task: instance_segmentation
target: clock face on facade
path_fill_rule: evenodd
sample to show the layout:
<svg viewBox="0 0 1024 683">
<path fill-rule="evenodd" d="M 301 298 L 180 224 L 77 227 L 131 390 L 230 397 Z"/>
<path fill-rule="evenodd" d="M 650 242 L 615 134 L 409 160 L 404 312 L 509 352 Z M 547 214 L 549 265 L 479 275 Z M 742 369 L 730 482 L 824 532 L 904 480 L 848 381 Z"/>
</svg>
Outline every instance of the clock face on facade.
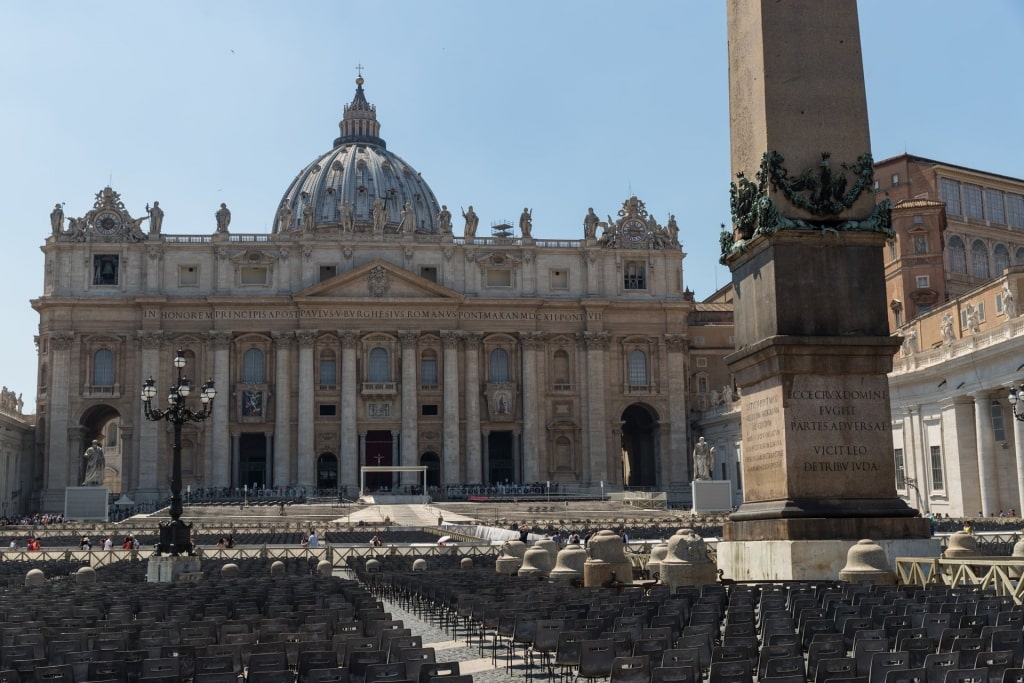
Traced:
<svg viewBox="0 0 1024 683">
<path fill-rule="evenodd" d="M 111 235 L 116 233 L 121 227 L 121 219 L 116 213 L 105 211 L 98 214 L 94 221 L 94 225 L 97 232 L 103 235 Z"/>
<path fill-rule="evenodd" d="M 630 242 L 638 242 L 642 240 L 646 237 L 647 229 L 646 224 L 642 221 L 634 218 L 624 221 L 621 228 L 624 238 Z"/>
</svg>

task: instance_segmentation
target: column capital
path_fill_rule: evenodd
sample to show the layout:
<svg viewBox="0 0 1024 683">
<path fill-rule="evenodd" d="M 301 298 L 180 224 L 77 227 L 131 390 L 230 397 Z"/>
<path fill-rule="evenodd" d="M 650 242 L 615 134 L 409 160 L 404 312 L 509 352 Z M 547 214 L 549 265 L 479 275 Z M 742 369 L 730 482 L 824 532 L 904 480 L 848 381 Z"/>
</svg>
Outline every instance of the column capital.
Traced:
<svg viewBox="0 0 1024 683">
<path fill-rule="evenodd" d="M 390 432 L 393 438 L 394 437 L 400 436 L 402 430 L 398 429 L 393 429 Z"/>
<path fill-rule="evenodd" d="M 665 345 L 669 352 L 682 352 L 686 350 L 688 340 L 686 334 L 666 334 L 664 337 Z"/>
<path fill-rule="evenodd" d="M 271 336 L 277 348 L 284 350 L 289 349 L 293 344 L 295 342 L 296 336 L 293 332 L 272 332 Z"/>
<path fill-rule="evenodd" d="M 404 348 L 415 346 L 418 342 L 420 335 L 420 331 L 403 331 L 398 333 L 398 336 L 403 347 Z"/>
<path fill-rule="evenodd" d="M 483 334 L 478 332 L 463 332 L 462 337 L 465 343 L 467 350 L 477 350 L 482 340 Z"/>
<path fill-rule="evenodd" d="M 314 346 L 318 333 L 316 330 L 300 330 L 294 333 L 300 347 L 301 348 L 311 348 Z"/>
<path fill-rule="evenodd" d="M 525 349 L 530 350 L 535 350 L 540 348 L 544 345 L 544 340 L 546 335 L 542 332 L 519 332 L 520 342 Z"/>
<path fill-rule="evenodd" d="M 583 340 L 588 350 L 605 350 L 608 348 L 610 341 L 610 335 L 606 332 L 583 332 Z"/>
<path fill-rule="evenodd" d="M 459 341 L 462 337 L 462 333 L 454 330 L 445 330 L 440 333 L 442 344 L 445 349 L 457 349 Z"/>
<path fill-rule="evenodd" d="M 233 340 L 233 333 L 229 331 L 214 331 L 209 333 L 209 337 L 215 349 L 223 350 L 229 348 Z"/>
<path fill-rule="evenodd" d="M 162 331 L 140 331 L 137 335 L 137 339 L 142 349 L 147 350 L 158 350 L 166 337 Z"/>
<path fill-rule="evenodd" d="M 51 348 L 56 351 L 69 351 L 71 348 L 75 338 L 74 333 L 58 333 L 51 335 L 50 340 Z"/>
<path fill-rule="evenodd" d="M 348 349 L 355 348 L 360 338 L 360 332 L 356 330 L 339 330 L 338 335 L 341 342 L 342 348 Z"/>
</svg>

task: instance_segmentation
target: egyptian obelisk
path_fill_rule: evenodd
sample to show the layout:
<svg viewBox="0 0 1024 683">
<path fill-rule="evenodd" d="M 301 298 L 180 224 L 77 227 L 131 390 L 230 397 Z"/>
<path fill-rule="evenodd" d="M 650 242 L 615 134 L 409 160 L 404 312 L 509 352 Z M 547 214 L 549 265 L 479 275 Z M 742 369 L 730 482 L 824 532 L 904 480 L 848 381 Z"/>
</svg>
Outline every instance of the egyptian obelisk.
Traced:
<svg viewBox="0 0 1024 683">
<path fill-rule="evenodd" d="M 726 359 L 741 391 L 744 501 L 726 525 L 718 549 L 719 567 L 729 579 L 835 579 L 846 560 L 846 550 L 860 539 L 871 538 L 883 546 L 889 556 L 937 552 L 929 538 L 929 524 L 896 496 L 887 373 L 901 341 L 888 333 L 882 248 L 892 235 L 888 202 L 876 205 L 856 0 L 728 0 L 733 233 L 722 237 L 723 259 L 733 277 L 736 351 Z"/>
</svg>

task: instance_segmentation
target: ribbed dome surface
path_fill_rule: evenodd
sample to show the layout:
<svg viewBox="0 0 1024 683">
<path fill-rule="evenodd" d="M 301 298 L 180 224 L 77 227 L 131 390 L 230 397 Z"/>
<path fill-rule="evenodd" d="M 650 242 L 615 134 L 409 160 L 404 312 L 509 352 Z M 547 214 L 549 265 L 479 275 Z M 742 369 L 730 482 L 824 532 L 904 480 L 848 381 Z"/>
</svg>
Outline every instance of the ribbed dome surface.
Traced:
<svg viewBox="0 0 1024 683">
<path fill-rule="evenodd" d="M 404 208 L 414 213 L 415 233 L 438 234 L 439 205 L 432 191 L 417 171 L 397 155 L 387 150 L 385 141 L 378 136 L 380 125 L 376 118 L 375 107 L 366 101 L 362 87 L 363 79 L 358 77 L 355 97 L 346 107 L 340 126 L 341 134 L 334 142 L 334 148 L 308 164 L 292 182 L 281 201 L 274 222 L 273 233 L 282 233 L 343 227 L 343 203 L 348 202 L 352 206 L 353 230 L 357 233 L 370 233 L 373 229 L 373 208 L 377 198 L 382 199 L 388 216 L 383 228 L 385 234 L 399 232 Z"/>
</svg>

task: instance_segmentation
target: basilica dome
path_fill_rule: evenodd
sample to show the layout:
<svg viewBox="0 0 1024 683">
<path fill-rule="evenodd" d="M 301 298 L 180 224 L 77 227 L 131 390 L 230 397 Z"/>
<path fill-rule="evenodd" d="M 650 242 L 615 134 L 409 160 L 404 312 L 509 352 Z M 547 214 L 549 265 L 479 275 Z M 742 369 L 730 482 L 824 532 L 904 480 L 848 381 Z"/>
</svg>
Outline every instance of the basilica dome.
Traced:
<svg viewBox="0 0 1024 683">
<path fill-rule="evenodd" d="M 363 89 L 363 78 L 358 77 L 353 101 L 345 106 L 339 136 L 333 143 L 333 149 L 315 159 L 298 173 L 281 200 L 275 217 L 273 232 L 278 234 L 329 229 L 356 232 L 439 234 L 438 214 L 440 207 L 432 191 L 419 173 L 400 157 L 387 149 L 385 141 L 379 136 L 380 124 L 377 120 L 375 106 L 367 102 Z"/>
</svg>

